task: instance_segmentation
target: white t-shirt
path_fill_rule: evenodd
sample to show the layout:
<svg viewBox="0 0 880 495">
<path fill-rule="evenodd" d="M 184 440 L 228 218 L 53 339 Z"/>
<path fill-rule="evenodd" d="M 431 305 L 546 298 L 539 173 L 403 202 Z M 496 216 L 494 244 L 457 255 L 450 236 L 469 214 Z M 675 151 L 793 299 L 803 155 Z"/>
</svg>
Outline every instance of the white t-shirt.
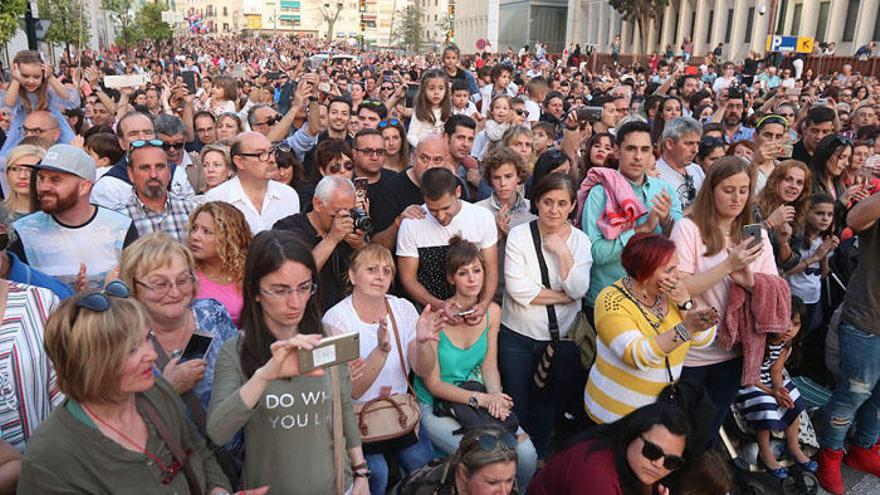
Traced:
<svg viewBox="0 0 880 495">
<path fill-rule="evenodd" d="M 819 302 L 821 295 L 821 264 L 819 260 L 812 264 L 804 271 L 786 277 L 788 281 L 792 294 L 798 296 L 806 304 L 814 304 Z M 818 237 L 811 242 L 809 248 L 804 248 L 801 244 L 798 248 L 802 261 L 814 255 L 822 243 L 822 239 Z"/>
<path fill-rule="evenodd" d="M 378 323 L 366 323 L 359 318 L 352 304 L 352 296 L 348 296 L 327 311 L 321 321 L 331 334 L 358 332 L 359 336 L 360 358 L 365 359 L 378 346 Z M 396 341 L 393 334 L 391 318 L 385 317 L 388 331 L 388 340 L 392 348 L 382 368 L 374 381 L 360 398 L 352 400 L 356 403 L 363 403 L 379 397 L 384 387 L 390 387 L 390 394 L 402 394 L 407 392 L 407 384 L 405 374 L 401 367 Z M 402 348 L 403 357 L 407 372 L 411 367 L 406 349 L 416 337 L 416 325 L 419 315 L 412 303 L 405 299 L 387 295 L 386 297 L 393 313 Z"/>
<path fill-rule="evenodd" d="M 683 210 L 689 207 L 694 201 L 705 179 L 705 175 L 702 169 L 699 165 L 692 163 L 685 167 L 685 173 L 692 178 L 693 189 L 689 194 L 689 189 L 686 178 L 665 161 L 662 156 L 655 161 L 660 174 L 660 179 L 669 184 L 679 197 L 682 209 Z"/>
</svg>

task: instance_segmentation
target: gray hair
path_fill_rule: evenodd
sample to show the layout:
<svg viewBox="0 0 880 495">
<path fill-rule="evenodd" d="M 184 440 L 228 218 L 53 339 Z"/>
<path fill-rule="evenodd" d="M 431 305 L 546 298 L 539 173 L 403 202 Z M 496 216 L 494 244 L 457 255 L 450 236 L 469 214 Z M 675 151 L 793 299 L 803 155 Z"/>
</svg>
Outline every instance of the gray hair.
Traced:
<svg viewBox="0 0 880 495">
<path fill-rule="evenodd" d="M 270 105 L 260 103 L 254 105 L 249 109 L 247 117 L 248 124 L 250 128 L 253 128 L 255 120 L 255 114 L 258 109 L 270 107 Z"/>
<path fill-rule="evenodd" d="M 314 197 L 318 198 L 325 206 L 330 200 L 332 194 L 338 190 L 344 189 L 347 192 L 354 194 L 355 190 L 353 182 L 347 178 L 340 175 L 329 175 L 323 177 L 318 183 L 314 192 Z"/>
<path fill-rule="evenodd" d="M 663 131 L 661 137 L 662 140 L 670 139 L 677 141 L 687 134 L 696 134 L 701 137 L 702 133 L 702 125 L 696 120 L 690 117 L 681 116 L 672 119 L 666 123 Z"/>
<path fill-rule="evenodd" d="M 186 134 L 186 129 L 181 119 L 172 115 L 163 114 L 156 117 L 154 121 L 154 132 L 157 134 L 162 134 L 168 136 L 172 136 L 180 134 Z"/>
</svg>

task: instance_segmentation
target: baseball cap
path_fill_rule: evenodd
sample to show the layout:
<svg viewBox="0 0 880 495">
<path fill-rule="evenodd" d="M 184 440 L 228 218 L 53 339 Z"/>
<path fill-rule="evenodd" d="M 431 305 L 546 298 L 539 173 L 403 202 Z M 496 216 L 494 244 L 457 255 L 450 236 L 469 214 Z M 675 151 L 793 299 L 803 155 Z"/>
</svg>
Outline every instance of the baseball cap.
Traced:
<svg viewBox="0 0 880 495">
<path fill-rule="evenodd" d="M 40 163 L 37 164 L 34 168 L 68 173 L 94 182 L 96 179 L 96 166 L 95 162 L 86 152 L 79 148 L 68 144 L 56 144 L 49 148 Z"/>
</svg>

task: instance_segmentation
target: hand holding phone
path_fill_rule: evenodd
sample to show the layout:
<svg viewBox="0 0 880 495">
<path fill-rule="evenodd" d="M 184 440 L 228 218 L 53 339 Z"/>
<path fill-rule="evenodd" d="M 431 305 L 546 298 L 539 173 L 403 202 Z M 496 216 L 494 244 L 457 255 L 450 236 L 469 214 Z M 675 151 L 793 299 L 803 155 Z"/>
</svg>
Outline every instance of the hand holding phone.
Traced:
<svg viewBox="0 0 880 495">
<path fill-rule="evenodd" d="M 350 333 L 323 338 L 310 349 L 302 347 L 297 349 L 298 369 L 300 373 L 307 373 L 319 368 L 325 368 L 349 362 L 358 358 L 360 352 L 358 331 Z"/>
<path fill-rule="evenodd" d="M 748 245 L 749 249 L 761 243 L 762 237 L 762 228 L 760 224 L 748 224 L 743 227 L 743 240 L 746 241 L 751 240 Z"/>
</svg>

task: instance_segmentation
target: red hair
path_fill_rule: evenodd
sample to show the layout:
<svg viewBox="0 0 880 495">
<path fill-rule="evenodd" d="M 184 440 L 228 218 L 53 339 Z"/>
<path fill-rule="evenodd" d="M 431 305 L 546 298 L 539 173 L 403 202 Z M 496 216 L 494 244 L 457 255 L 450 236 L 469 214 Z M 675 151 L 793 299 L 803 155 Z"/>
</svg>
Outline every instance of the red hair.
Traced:
<svg viewBox="0 0 880 495">
<path fill-rule="evenodd" d="M 621 257 L 621 263 L 627 274 L 637 281 L 642 282 L 652 275 L 655 271 L 669 261 L 676 249 L 674 242 L 659 235 L 651 233 L 638 233 L 632 237 L 623 250 Z"/>
</svg>

